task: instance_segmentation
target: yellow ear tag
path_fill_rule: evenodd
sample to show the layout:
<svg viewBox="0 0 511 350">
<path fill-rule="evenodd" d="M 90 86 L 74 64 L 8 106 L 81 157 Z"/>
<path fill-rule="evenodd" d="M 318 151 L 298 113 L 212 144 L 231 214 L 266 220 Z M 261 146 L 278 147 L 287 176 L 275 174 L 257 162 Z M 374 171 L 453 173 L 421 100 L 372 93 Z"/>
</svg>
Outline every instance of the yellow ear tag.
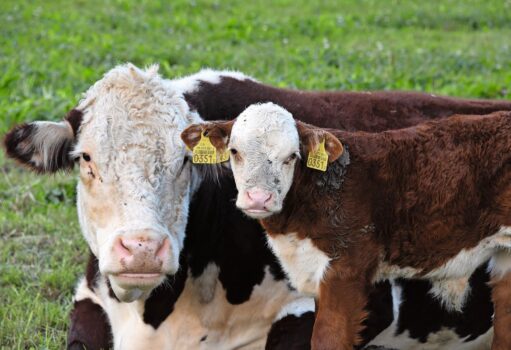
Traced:
<svg viewBox="0 0 511 350">
<path fill-rule="evenodd" d="M 226 148 L 223 153 L 218 154 L 218 162 L 221 163 L 229 160 L 230 153 Z"/>
<path fill-rule="evenodd" d="M 229 154 L 227 150 L 218 155 L 217 159 L 217 150 L 212 144 L 209 138 L 202 133 L 201 138 L 198 144 L 193 148 L 192 154 L 193 156 L 191 161 L 195 164 L 214 164 L 219 163 L 225 161 L 229 159 Z"/>
<path fill-rule="evenodd" d="M 326 171 L 328 162 L 328 155 L 325 149 L 325 140 L 323 140 L 315 150 L 311 152 L 309 152 L 307 160 L 307 167 L 318 170 L 322 171 Z"/>
</svg>

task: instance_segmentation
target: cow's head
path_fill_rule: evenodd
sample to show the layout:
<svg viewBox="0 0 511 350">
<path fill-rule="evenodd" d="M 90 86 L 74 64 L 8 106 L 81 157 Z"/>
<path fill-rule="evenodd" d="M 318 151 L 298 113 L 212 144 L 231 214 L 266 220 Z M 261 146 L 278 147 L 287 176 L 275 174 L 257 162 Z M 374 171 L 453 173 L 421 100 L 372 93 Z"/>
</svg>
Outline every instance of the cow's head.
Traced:
<svg viewBox="0 0 511 350">
<path fill-rule="evenodd" d="M 227 147 L 231 152 L 230 162 L 238 192 L 236 205 L 249 216 L 260 219 L 281 211 L 284 200 L 291 186 L 297 160 L 306 159 L 309 152 L 316 149 L 320 143 L 324 140 L 329 163 L 335 161 L 343 153 L 343 147 L 341 143 L 334 135 L 327 131 L 295 120 L 289 112 L 281 107 L 272 103 L 264 103 L 250 106 L 233 121 L 213 122 L 192 125 L 183 131 L 181 137 L 191 150 L 198 142 L 202 133 L 208 135 L 213 145 L 221 151 Z"/>
<path fill-rule="evenodd" d="M 172 91 L 157 73 L 157 67 L 141 70 L 130 64 L 114 68 L 88 90 L 79 105 L 61 122 L 34 122 L 17 126 L 5 136 L 5 144 L 8 155 L 39 173 L 47 173 L 79 166 L 79 180 L 77 188 L 77 206 L 81 228 L 90 248 L 99 260 L 100 272 L 107 276 L 117 297 L 125 302 L 147 296 L 151 290 L 162 282 L 167 274 L 174 274 L 178 268 L 178 258 L 183 245 L 190 198 L 192 170 L 185 156 L 186 150 L 179 137 L 182 130 L 192 122 L 188 107 L 182 97 Z"/>
</svg>

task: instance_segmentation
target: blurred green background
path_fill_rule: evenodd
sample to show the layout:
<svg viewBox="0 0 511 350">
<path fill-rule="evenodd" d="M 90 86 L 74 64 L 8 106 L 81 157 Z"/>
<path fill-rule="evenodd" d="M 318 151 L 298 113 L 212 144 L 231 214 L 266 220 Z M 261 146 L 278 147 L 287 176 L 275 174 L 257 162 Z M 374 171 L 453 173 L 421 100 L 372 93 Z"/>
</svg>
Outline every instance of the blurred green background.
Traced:
<svg viewBox="0 0 511 350">
<path fill-rule="evenodd" d="M 172 78 L 195 72 L 202 67 L 240 70 L 269 84 L 307 89 L 332 89 L 355 90 L 394 89 L 418 90 L 465 97 L 511 98 L 511 1 L 439 0 L 426 1 L 370 0 L 316 1 L 303 0 L 285 1 L 138 1 L 60 0 L 35 1 L 1 0 L 0 8 L 0 137 L 17 122 L 40 119 L 60 119 L 78 100 L 81 94 L 105 72 L 120 63 L 130 61 L 141 66 L 159 62 L 163 76 Z M 88 250 L 80 235 L 74 204 L 74 174 L 62 174 L 55 176 L 36 176 L 18 168 L 1 153 L 0 164 L 0 349 L 61 349 L 64 345 L 73 289 L 79 275 L 83 272 Z"/>
</svg>

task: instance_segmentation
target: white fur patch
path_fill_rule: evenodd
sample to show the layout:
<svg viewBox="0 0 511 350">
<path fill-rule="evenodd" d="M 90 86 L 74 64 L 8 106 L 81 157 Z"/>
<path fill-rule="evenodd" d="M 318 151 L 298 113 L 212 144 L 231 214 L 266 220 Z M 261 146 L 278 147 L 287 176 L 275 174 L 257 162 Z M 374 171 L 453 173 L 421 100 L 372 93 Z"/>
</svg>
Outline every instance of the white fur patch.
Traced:
<svg viewBox="0 0 511 350">
<path fill-rule="evenodd" d="M 422 275 L 420 270 L 409 267 L 402 268 L 382 262 L 377 271 L 374 281 L 379 281 L 387 279 L 402 278 L 418 278 L 430 280 L 433 284 L 432 294 L 438 297 L 446 308 L 452 310 L 461 310 L 469 292 L 468 287 L 468 279 L 478 267 L 491 258 L 490 269 L 495 276 L 511 270 L 511 227 L 501 227 L 497 233 L 481 240 L 477 246 L 469 249 L 464 249 L 441 266 L 424 275 Z"/>
<path fill-rule="evenodd" d="M 329 265 L 330 259 L 327 255 L 316 247 L 309 238 L 305 239 L 299 239 L 296 233 L 287 233 L 274 236 L 267 235 L 269 245 L 280 261 L 284 270 L 287 274 L 292 285 L 300 292 L 313 296 L 317 296 L 319 291 L 319 286 Z"/>
<path fill-rule="evenodd" d="M 93 291 L 87 288 L 85 280 L 80 281 L 75 297 L 76 301 L 88 298 L 102 306 L 110 321 L 114 338 L 114 350 L 146 349 L 209 349 L 264 349 L 267 335 L 273 322 L 281 315 L 293 314 L 298 316 L 305 312 L 314 310 L 314 300 L 305 298 L 296 291 L 290 291 L 285 280 L 275 280 L 267 266 L 263 281 L 254 287 L 249 300 L 239 305 L 231 305 L 226 298 L 226 292 L 218 279 L 218 267 L 214 264 L 209 264 L 200 277 L 194 279 L 188 276 L 184 289 L 177 301 L 172 312 L 156 330 L 143 322 L 144 301 L 140 300 L 129 303 L 120 303 L 110 297 L 104 275 L 99 278 L 97 288 Z"/>
<path fill-rule="evenodd" d="M 299 317 L 304 314 L 308 312 L 315 312 L 315 303 L 314 298 L 304 297 L 299 299 L 295 300 L 288 304 L 283 307 L 276 317 L 275 321 L 282 319 L 287 316 L 291 315 Z"/>
<path fill-rule="evenodd" d="M 256 81 L 255 79 L 242 73 L 237 71 L 221 70 L 222 71 L 205 68 L 196 73 L 182 78 L 176 79 L 168 81 L 172 88 L 181 93 L 188 93 L 193 92 L 198 89 L 201 81 L 212 84 L 216 84 L 220 83 L 222 77 L 227 77 L 236 79 L 241 81 L 246 80 L 251 80 Z"/>
<path fill-rule="evenodd" d="M 33 134 L 31 136 L 31 142 L 29 143 L 21 142 L 16 146 L 20 153 L 27 153 L 27 147 L 33 147 L 34 151 L 32 155 L 31 161 L 34 166 L 46 170 L 52 169 L 55 161 L 57 149 L 65 142 L 71 142 L 74 138 L 74 134 L 69 123 L 65 121 L 59 122 L 36 121 L 31 124 L 35 127 Z"/>
<path fill-rule="evenodd" d="M 449 311 L 456 311 L 461 312 L 466 300 L 470 293 L 469 276 L 460 278 L 448 280 L 435 281 L 432 283 L 432 287 L 429 293 L 439 300 L 445 308 Z"/>
<path fill-rule="evenodd" d="M 104 309 L 104 305 L 102 299 L 92 290 L 88 288 L 86 280 L 83 276 L 79 281 L 76 287 L 75 292 L 73 299 L 73 301 L 79 301 L 87 299 L 89 299 L 96 304 L 100 305 Z"/>
</svg>

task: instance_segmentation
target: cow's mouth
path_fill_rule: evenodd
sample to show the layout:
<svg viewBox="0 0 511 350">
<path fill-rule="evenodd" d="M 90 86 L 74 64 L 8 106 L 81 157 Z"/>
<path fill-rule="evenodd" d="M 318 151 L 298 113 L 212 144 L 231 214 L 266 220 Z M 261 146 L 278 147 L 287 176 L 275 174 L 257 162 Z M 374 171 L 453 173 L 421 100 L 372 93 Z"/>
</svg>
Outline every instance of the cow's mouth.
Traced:
<svg viewBox="0 0 511 350">
<path fill-rule="evenodd" d="M 153 285 L 158 284 L 165 276 L 164 274 L 155 272 L 151 273 L 143 273 L 132 272 L 128 273 L 121 273 L 113 275 L 112 276 L 120 286 L 125 287 L 140 287 Z"/>
<path fill-rule="evenodd" d="M 138 299 L 144 299 L 148 297 L 153 289 L 160 285 L 164 280 L 166 276 L 164 273 L 131 273 L 121 273 L 109 275 L 110 284 L 114 293 L 119 300 L 123 302 L 131 302 Z"/>
<path fill-rule="evenodd" d="M 269 210 L 265 207 L 264 209 L 242 209 L 245 214 L 253 218 L 258 219 L 262 219 L 270 216 L 275 213 L 274 212 Z"/>
</svg>

